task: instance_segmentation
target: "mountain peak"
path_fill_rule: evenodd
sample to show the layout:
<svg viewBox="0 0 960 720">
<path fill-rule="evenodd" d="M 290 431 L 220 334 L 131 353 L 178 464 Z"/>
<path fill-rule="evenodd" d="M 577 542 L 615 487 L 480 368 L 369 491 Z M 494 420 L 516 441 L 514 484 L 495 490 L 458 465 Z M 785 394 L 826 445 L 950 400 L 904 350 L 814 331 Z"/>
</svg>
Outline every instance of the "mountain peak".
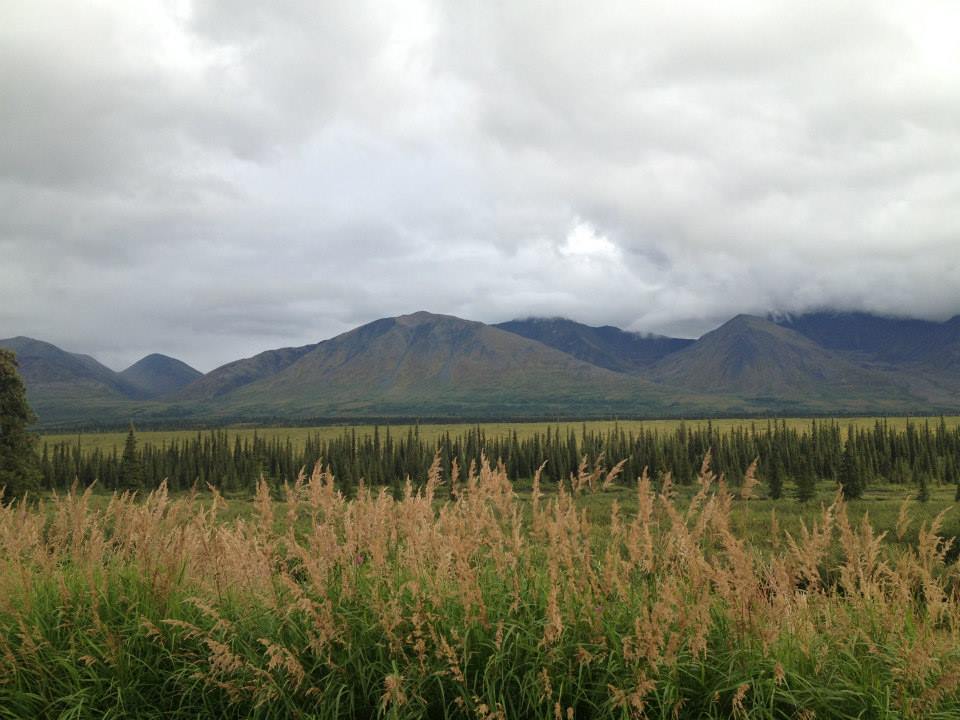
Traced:
<svg viewBox="0 0 960 720">
<path fill-rule="evenodd" d="M 780 325 L 758 316 L 746 314 L 738 314 L 718 327 L 701 337 L 700 342 L 711 338 L 744 336 L 756 334 L 776 334 L 784 332 Z"/>
<path fill-rule="evenodd" d="M 10 349 L 19 354 L 28 352 L 32 354 L 38 353 L 63 352 L 60 348 L 50 343 L 26 336 L 21 335 L 5 339 L 0 339 L 0 347 L 4 347 Z"/>
<path fill-rule="evenodd" d="M 760 317 L 743 314 L 737 316 L 700 338 L 694 345 L 666 358 L 655 368 L 654 377 L 666 384 L 706 392 L 724 392 L 749 397 L 773 399 L 777 402 L 821 400 L 827 402 L 844 395 L 859 394 L 867 401 L 874 401 L 878 392 L 885 398 L 899 397 L 901 391 L 885 378 L 825 349 L 800 333 Z"/>
<path fill-rule="evenodd" d="M 144 357 L 119 374 L 122 378 L 147 399 L 154 399 L 173 394 L 201 377 L 201 373 L 180 360 L 158 353 L 154 353 Z"/>
<path fill-rule="evenodd" d="M 397 316 L 394 320 L 400 325 L 412 327 L 425 324 L 448 323 L 454 323 L 466 325 L 479 325 L 480 323 L 463 319 L 455 316 L 450 315 L 433 313 L 425 310 L 421 310 L 413 313 Z"/>
<path fill-rule="evenodd" d="M 78 396 L 114 400 L 131 398 L 133 388 L 120 376 L 88 355 L 68 352 L 50 343 L 23 336 L 0 340 L 0 346 L 14 351 L 17 356 L 21 374 L 27 387 L 28 399 L 34 404 L 38 401 L 69 402 Z"/>
<path fill-rule="evenodd" d="M 181 362 L 181 361 L 166 355 L 159 353 L 152 353 L 145 356 L 129 367 L 133 367 L 139 365 L 156 363 L 173 361 L 174 362 Z"/>
<path fill-rule="evenodd" d="M 739 327 L 743 326 L 752 327 L 763 327 L 775 324 L 763 317 L 742 313 L 736 315 L 719 327 Z"/>
</svg>

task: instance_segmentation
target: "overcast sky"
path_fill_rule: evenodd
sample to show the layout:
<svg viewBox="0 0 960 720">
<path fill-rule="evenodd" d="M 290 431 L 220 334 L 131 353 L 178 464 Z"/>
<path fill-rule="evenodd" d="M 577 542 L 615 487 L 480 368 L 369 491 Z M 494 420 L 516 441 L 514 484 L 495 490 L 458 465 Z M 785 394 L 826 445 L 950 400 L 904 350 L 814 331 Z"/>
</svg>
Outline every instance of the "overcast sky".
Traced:
<svg viewBox="0 0 960 720">
<path fill-rule="evenodd" d="M 315 342 L 379 317 L 426 309 L 487 322 L 531 315 L 559 315 L 636 330 L 694 336 L 739 312 L 799 311 L 826 306 L 945 319 L 960 310 L 960 3 L 916 0 L 577 2 L 230 0 L 7 0 L 0 5 L 0 337 L 24 334 L 94 355 L 117 369 L 154 350 L 180 357 L 202 370 L 269 348 Z"/>
</svg>

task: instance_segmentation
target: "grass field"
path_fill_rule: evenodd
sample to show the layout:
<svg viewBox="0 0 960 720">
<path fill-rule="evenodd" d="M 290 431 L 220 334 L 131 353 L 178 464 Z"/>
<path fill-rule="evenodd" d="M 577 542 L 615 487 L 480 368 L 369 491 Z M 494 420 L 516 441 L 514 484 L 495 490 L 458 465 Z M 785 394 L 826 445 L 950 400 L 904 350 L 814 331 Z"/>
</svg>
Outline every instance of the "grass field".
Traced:
<svg viewBox="0 0 960 720">
<path fill-rule="evenodd" d="M 656 488 L 649 481 L 604 487 L 603 478 L 579 478 L 570 485 L 543 487 L 536 480 L 517 485 L 489 466 L 454 489 L 435 475 L 401 499 L 363 492 L 346 501 L 320 472 L 275 497 L 263 485 L 256 498 L 155 494 L 144 500 L 93 494 L 47 498 L 42 507 L 8 506 L 0 510 L 0 718 L 52 717 L 473 718 L 948 718 L 960 717 L 960 608 L 953 536 L 960 533 L 951 487 L 933 487 L 930 502 L 902 506 L 913 492 L 900 486 L 872 486 L 862 499 L 846 504 L 824 483 L 814 503 L 750 497 L 750 482 L 732 490 L 707 471 L 694 488 Z"/>
<path fill-rule="evenodd" d="M 643 428 L 672 432 L 682 421 L 691 427 L 706 425 L 707 420 L 697 419 L 683 420 L 671 420 L 562 422 L 558 423 L 479 423 L 480 427 L 490 436 L 508 434 L 516 430 L 520 438 L 544 431 L 547 427 L 580 430 L 585 424 L 589 429 L 602 430 L 615 426 L 629 430 Z M 255 433 L 262 437 L 289 439 L 297 449 L 301 448 L 306 438 L 316 435 L 323 437 L 338 437 L 346 431 L 354 431 L 360 436 L 373 433 L 373 425 L 332 425 L 312 427 L 283 427 L 231 428 L 226 431 L 233 436 L 252 437 Z M 44 434 L 42 440 L 49 443 L 78 442 L 83 450 L 99 449 L 106 452 L 121 450 L 126 436 L 125 431 L 81 434 Z M 171 430 L 167 431 L 137 431 L 139 441 L 158 445 L 171 440 L 196 437 L 198 430 Z M 475 424 L 419 425 L 420 432 L 427 440 L 448 431 L 453 435 L 478 426 Z M 751 423 L 764 428 L 770 418 L 750 419 L 715 419 L 710 421 L 718 431 L 726 431 L 738 427 L 750 427 Z M 878 417 L 851 417 L 837 419 L 845 428 L 849 423 L 857 427 L 874 425 Z M 810 426 L 812 418 L 788 418 L 784 420 L 788 426 L 802 429 Z M 891 417 L 886 420 L 892 427 L 903 428 L 910 419 L 903 417 Z M 406 434 L 411 425 L 392 425 L 389 430 L 398 435 Z M 950 429 L 960 425 L 960 416 L 945 417 L 945 422 Z M 912 422 L 923 422 L 927 418 L 913 418 Z M 829 422 L 830 418 L 818 418 L 817 422 Z M 939 422 L 939 418 L 928 418 L 932 422 Z"/>
<path fill-rule="evenodd" d="M 916 501 L 916 487 L 893 484 L 874 484 L 869 486 L 862 497 L 845 503 L 851 521 L 860 522 L 865 516 L 875 530 L 886 534 L 884 543 L 900 543 L 895 533 L 897 520 L 904 502 L 910 503 L 912 516 L 919 522 L 930 522 L 941 513 L 941 533 L 946 537 L 960 537 L 960 504 L 955 499 L 956 488 L 952 486 L 933 486 L 927 502 Z M 778 500 L 768 499 L 762 486 L 756 489 L 756 496 L 748 502 L 738 501 L 729 521 L 738 534 L 759 549 L 770 550 L 772 533 L 777 529 L 796 534 L 803 523 L 816 518 L 824 505 L 832 501 L 838 487 L 830 482 L 820 482 L 815 501 L 800 503 L 788 495 Z M 608 528 L 614 504 L 627 515 L 637 511 L 636 489 L 630 484 L 613 484 L 602 492 L 583 493 L 572 500 L 579 512 L 585 512 L 597 539 L 602 540 Z M 218 495 L 218 519 L 222 522 L 257 522 L 257 509 L 249 495 L 239 492 Z M 512 482 L 519 512 L 529 522 L 531 509 L 531 484 L 528 480 Z M 194 494 L 184 493 L 172 495 L 179 502 L 187 502 L 197 511 L 213 503 L 213 495 L 204 490 Z M 93 511 L 105 512 L 115 498 L 115 494 L 95 489 L 88 497 L 88 505 Z M 679 485 L 673 488 L 673 501 L 680 509 L 686 509 L 699 488 Z M 289 529 L 287 507 L 281 491 L 274 500 L 278 509 L 276 531 L 281 534 Z M 557 486 L 541 485 L 541 493 L 547 500 L 556 499 Z M 51 510 L 53 494 L 46 494 L 47 510 Z M 293 529 L 298 532 L 307 530 L 307 526 L 294 524 Z M 913 542 L 917 537 L 913 534 L 904 537 L 905 542 Z M 438 509 L 445 499 L 437 500 Z"/>
<path fill-rule="evenodd" d="M 863 497 L 844 503 L 851 522 L 859 523 L 866 519 L 877 533 L 883 533 L 882 543 L 906 547 L 917 540 L 917 528 L 922 522 L 931 523 L 940 514 L 940 534 L 946 538 L 960 537 L 960 504 L 955 499 L 955 486 L 932 487 L 929 501 L 916 502 L 916 488 L 888 484 L 869 486 Z M 730 518 L 731 528 L 760 552 L 773 551 L 778 531 L 799 534 L 803 523 L 809 523 L 818 517 L 824 506 L 834 499 L 838 487 L 825 481 L 819 484 L 817 500 L 801 503 L 789 497 L 773 500 L 765 497 L 760 487 L 757 496 L 748 502 L 738 501 Z M 593 541 L 603 542 L 609 529 L 612 508 L 616 505 L 619 511 L 629 515 L 637 511 L 637 496 L 633 486 L 615 485 L 600 493 L 587 493 L 573 498 L 573 504 L 589 520 Z M 218 519 L 222 522 L 257 522 L 257 507 L 248 496 L 238 493 L 219 497 Z M 275 501 L 277 509 L 275 531 L 281 535 L 291 528 L 297 532 L 309 530 L 302 518 L 291 526 L 287 521 L 288 507 L 281 497 Z M 527 522 L 531 518 L 531 487 L 527 483 L 514 483 L 518 510 Z M 915 527 L 901 537 L 897 537 L 897 522 L 905 501 L 909 504 Z M 183 493 L 174 497 L 180 501 L 188 501 L 198 511 L 209 505 L 214 499 L 207 491 L 191 496 Z M 106 511 L 115 496 L 105 492 L 93 492 L 89 498 L 89 507 L 100 512 Z M 677 486 L 672 499 L 679 508 L 686 509 L 698 488 Z M 556 499 L 557 488 L 541 487 L 542 496 L 548 500 Z M 959 545 L 949 551 L 951 558 L 960 553 Z"/>
</svg>

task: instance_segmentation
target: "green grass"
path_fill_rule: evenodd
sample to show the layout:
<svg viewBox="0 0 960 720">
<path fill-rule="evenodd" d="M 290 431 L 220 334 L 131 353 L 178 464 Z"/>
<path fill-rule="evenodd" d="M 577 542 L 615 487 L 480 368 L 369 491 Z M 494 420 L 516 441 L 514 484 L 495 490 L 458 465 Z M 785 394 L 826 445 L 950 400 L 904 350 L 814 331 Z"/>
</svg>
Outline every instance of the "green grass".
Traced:
<svg viewBox="0 0 960 720">
<path fill-rule="evenodd" d="M 868 512 L 874 533 L 887 532 L 881 556 L 872 560 L 834 535 L 817 571 L 833 583 L 821 594 L 780 587 L 783 605 L 768 595 L 778 560 L 791 565 L 783 535 L 821 516 L 835 489 L 822 483 L 817 500 L 803 505 L 792 498 L 733 500 L 729 513 L 698 510 L 674 527 L 660 505 L 649 524 L 656 536 L 654 567 L 631 565 L 629 541 L 614 538 L 609 515 L 616 502 L 626 523 L 639 511 L 634 484 L 576 496 L 568 509 L 558 487 L 544 487 L 549 529 L 535 530 L 530 481 L 515 484 L 516 499 L 503 506 L 493 480 L 457 506 L 438 496 L 431 502 L 345 502 L 305 492 L 291 526 L 285 501 L 272 502 L 273 526 L 264 525 L 264 508 L 247 497 L 230 497 L 214 522 L 200 514 L 214 499 L 205 491 L 185 503 L 117 501 L 107 494 L 48 502 L 42 523 L 32 510 L 0 512 L 0 718 L 438 718 L 616 718 L 640 717 L 638 706 L 617 699 L 639 687 L 646 718 L 960 718 L 955 674 L 960 673 L 960 615 L 954 601 L 938 620 L 927 607 L 937 588 L 956 591 L 956 564 L 928 560 L 918 549 L 919 529 L 953 502 L 953 488 L 933 487 L 930 502 L 913 504 L 910 531 L 899 540 L 894 532 L 901 503 L 916 490 L 879 484 L 841 510 L 855 527 Z M 840 586 L 845 567 L 892 581 Z M 684 516 L 697 487 L 677 487 L 673 508 Z M 747 559 L 724 545 L 722 529 L 725 521 L 745 547 Z M 949 512 L 941 536 L 960 535 L 960 518 Z M 616 546 L 620 570 L 605 574 L 610 545 Z M 549 634 L 554 591 L 562 630 Z M 512 511 L 522 520 L 521 546 L 514 545 Z M 387 553 L 379 570 L 375 559 L 379 536 Z M 649 657 L 630 648 L 650 638 Z"/>
<path fill-rule="evenodd" d="M 960 537 L 960 503 L 955 501 L 955 486 L 933 485 L 928 502 L 916 501 L 917 489 L 913 486 L 874 483 L 867 488 L 862 498 L 848 501 L 846 505 L 850 520 L 857 524 L 866 517 L 877 532 L 886 533 L 885 543 L 895 545 L 909 545 L 917 540 L 917 528 L 924 522 L 928 523 L 945 510 L 941 532 L 944 537 Z M 748 501 L 737 501 L 730 522 L 739 535 L 761 551 L 770 551 L 772 532 L 777 529 L 796 535 L 804 524 L 808 525 L 820 516 L 823 507 L 834 501 L 837 485 L 821 481 L 815 500 L 802 504 L 789 495 L 793 491 L 788 483 L 783 499 L 773 500 L 766 497 L 762 485 L 758 490 L 758 496 Z M 637 512 L 637 497 L 634 485 L 621 483 L 602 492 L 586 493 L 573 498 L 578 511 L 585 513 L 594 530 L 594 539 L 601 544 L 605 541 L 613 505 L 617 504 L 623 513 L 629 515 Z M 225 493 L 218 517 L 221 523 L 238 521 L 257 522 L 256 509 L 247 492 Z M 529 479 L 513 483 L 522 515 L 529 521 L 531 491 Z M 895 533 L 899 513 L 905 501 L 909 502 L 913 522 L 909 531 L 901 541 L 897 539 Z M 286 507 L 282 489 L 276 489 L 274 501 L 277 507 L 275 531 L 282 535 L 287 530 Z M 192 498 L 193 507 L 199 509 L 210 505 L 214 497 L 206 489 L 193 493 L 179 493 L 172 496 L 181 500 Z M 677 485 L 674 489 L 676 506 L 686 508 L 698 487 Z M 90 496 L 90 507 L 102 512 L 110 503 L 114 494 L 96 489 Z M 557 487 L 545 485 L 542 489 L 545 500 L 557 498 Z M 293 529 L 300 531 L 307 527 L 302 522 Z M 437 507 L 447 500 L 444 496 L 436 501 Z"/>
</svg>

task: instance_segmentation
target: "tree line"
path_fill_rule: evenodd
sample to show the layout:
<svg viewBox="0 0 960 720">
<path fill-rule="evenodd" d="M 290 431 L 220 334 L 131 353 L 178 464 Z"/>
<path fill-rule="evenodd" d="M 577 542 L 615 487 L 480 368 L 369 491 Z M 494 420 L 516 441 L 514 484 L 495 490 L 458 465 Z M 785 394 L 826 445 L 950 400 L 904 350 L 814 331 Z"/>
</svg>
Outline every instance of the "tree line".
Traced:
<svg viewBox="0 0 960 720">
<path fill-rule="evenodd" d="M 957 483 L 960 458 L 960 427 L 948 428 L 944 421 L 909 422 L 903 430 L 879 418 L 871 427 L 843 427 L 838 421 L 813 421 L 804 428 L 789 427 L 781 420 L 720 431 L 710 423 L 692 426 L 682 423 L 672 430 L 613 427 L 603 430 L 554 426 L 521 436 L 516 432 L 488 434 L 481 425 L 460 433 L 426 437 L 417 425 L 399 432 L 387 425 L 362 434 L 347 428 L 339 437 L 308 436 L 302 446 L 278 437 L 241 437 L 224 430 L 201 432 L 191 438 L 139 443 L 132 427 L 122 450 L 84 450 L 79 442 L 44 443 L 39 449 L 39 467 L 43 489 L 66 489 L 75 482 L 85 486 L 96 482 L 105 489 L 135 490 L 155 488 L 164 479 L 174 491 L 212 484 L 227 492 L 251 492 L 260 476 L 278 485 L 320 462 L 331 469 L 343 490 L 350 494 L 359 483 L 390 486 L 398 492 L 406 479 L 422 480 L 437 454 L 447 480 L 456 466 L 461 480 L 472 463 L 502 461 L 512 479 L 528 479 L 546 461 L 541 479 L 553 483 L 624 460 L 620 482 L 631 482 L 646 469 L 655 478 L 669 472 L 678 484 L 692 484 L 705 454 L 711 451 L 713 468 L 738 484 L 746 467 L 756 458 L 768 497 L 795 496 L 802 500 L 813 499 L 819 480 L 839 481 L 848 497 L 858 497 L 869 483 L 879 481 L 916 485 L 921 496 L 933 483 Z"/>
</svg>

